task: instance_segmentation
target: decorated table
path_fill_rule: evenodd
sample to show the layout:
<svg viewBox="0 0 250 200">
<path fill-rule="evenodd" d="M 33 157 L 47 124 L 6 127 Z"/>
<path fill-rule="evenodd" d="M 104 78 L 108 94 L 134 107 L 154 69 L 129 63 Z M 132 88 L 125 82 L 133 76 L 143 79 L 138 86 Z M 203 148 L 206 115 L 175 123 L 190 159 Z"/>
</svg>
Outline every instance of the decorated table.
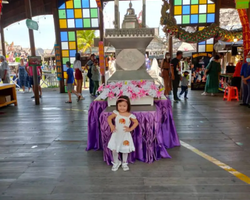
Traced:
<svg viewBox="0 0 250 200">
<path fill-rule="evenodd" d="M 162 158 L 171 158 L 166 149 L 175 147 L 180 146 L 179 140 L 174 123 L 173 118 L 172 112 L 171 101 L 167 99 L 163 100 L 154 100 L 155 109 L 152 109 L 152 111 L 134 111 L 132 106 L 132 112 L 137 118 L 139 125 L 132 133 L 133 140 L 135 145 L 136 151 L 129 154 L 128 162 L 133 163 L 137 159 L 143 162 L 151 163 Z M 106 109 L 108 105 L 106 101 L 95 101 L 91 103 L 88 115 L 88 142 L 86 150 L 103 150 L 103 159 L 107 164 L 111 164 L 112 157 L 112 153 L 107 147 L 107 145 L 112 133 L 111 132 L 107 121 L 107 117 L 112 113 Z"/>
</svg>

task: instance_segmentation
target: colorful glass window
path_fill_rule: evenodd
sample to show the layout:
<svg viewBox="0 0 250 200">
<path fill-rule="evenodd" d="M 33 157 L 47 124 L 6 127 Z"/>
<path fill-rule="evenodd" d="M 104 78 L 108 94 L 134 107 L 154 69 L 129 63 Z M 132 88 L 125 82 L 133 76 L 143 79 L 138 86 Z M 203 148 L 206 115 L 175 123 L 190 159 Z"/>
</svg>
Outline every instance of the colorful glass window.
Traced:
<svg viewBox="0 0 250 200">
<path fill-rule="evenodd" d="M 198 52 L 213 52 L 214 42 L 214 38 L 211 38 L 205 41 L 201 41 L 203 42 L 198 43 Z M 200 31 L 204 29 L 204 27 L 199 27 L 198 31 L 199 30 Z"/>
<path fill-rule="evenodd" d="M 215 3 L 214 3 L 210 0 L 174 0 L 174 16 L 176 20 L 178 25 L 207 24 L 215 23 Z"/>
<path fill-rule="evenodd" d="M 60 33 L 61 41 L 62 55 L 62 59 L 64 71 L 67 70 L 66 66 L 66 62 L 69 61 L 72 63 L 74 63 L 70 61 L 74 61 L 75 57 L 76 52 L 77 54 L 76 43 L 76 32 L 74 31 L 61 31 Z M 73 18 L 72 20 L 74 20 Z"/>
<path fill-rule="evenodd" d="M 96 5 L 96 0 L 68 0 L 65 4 L 65 0 L 59 0 L 59 5 L 58 9 L 59 15 L 59 25 L 61 29 L 80 28 L 98 28 L 99 15 L 98 8 L 97 3 Z"/>
</svg>

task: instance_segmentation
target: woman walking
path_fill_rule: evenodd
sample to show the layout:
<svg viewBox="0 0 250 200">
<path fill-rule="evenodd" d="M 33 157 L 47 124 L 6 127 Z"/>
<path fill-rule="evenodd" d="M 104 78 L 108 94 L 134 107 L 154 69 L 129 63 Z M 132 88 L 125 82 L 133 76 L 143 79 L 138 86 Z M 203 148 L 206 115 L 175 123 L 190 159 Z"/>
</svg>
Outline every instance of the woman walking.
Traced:
<svg viewBox="0 0 250 200">
<path fill-rule="evenodd" d="M 221 72 L 221 67 L 219 59 L 221 59 L 220 58 L 217 54 L 214 58 L 214 60 L 210 62 L 206 68 L 205 72 L 205 76 L 207 77 L 206 85 L 205 86 L 205 91 L 201 94 L 203 95 L 207 95 L 209 93 L 212 95 L 210 96 L 214 96 L 215 93 L 218 93 L 219 83 L 219 76 Z"/>
<path fill-rule="evenodd" d="M 92 79 L 94 83 L 93 94 L 93 96 L 96 96 L 96 91 L 98 90 L 99 86 L 100 77 L 100 73 L 98 65 L 98 61 L 96 60 L 95 60 L 93 65 L 91 69 L 92 71 L 91 70 L 92 75 Z"/>
<path fill-rule="evenodd" d="M 20 87 L 23 89 L 23 93 L 25 92 L 25 88 L 27 77 L 27 73 L 25 69 L 24 59 L 20 59 L 20 64 L 18 65 L 17 74 L 16 76 L 20 77 L 19 78 Z"/>
<path fill-rule="evenodd" d="M 78 94 L 79 93 L 82 97 L 82 85 L 83 81 L 82 70 L 83 72 L 81 65 L 81 58 L 79 53 L 76 53 L 75 57 L 75 61 L 74 62 L 73 67 L 75 71 L 75 78 L 77 81 L 77 86 L 76 90 Z M 84 99 L 83 96 L 82 99 Z"/>
<path fill-rule="evenodd" d="M 171 79 L 170 74 L 171 66 L 170 68 L 171 63 L 170 54 L 167 52 L 165 55 L 165 59 L 162 61 L 161 66 L 161 71 L 162 77 L 164 81 L 164 86 L 165 88 L 164 95 L 168 96 L 170 94 L 171 88 Z"/>
</svg>

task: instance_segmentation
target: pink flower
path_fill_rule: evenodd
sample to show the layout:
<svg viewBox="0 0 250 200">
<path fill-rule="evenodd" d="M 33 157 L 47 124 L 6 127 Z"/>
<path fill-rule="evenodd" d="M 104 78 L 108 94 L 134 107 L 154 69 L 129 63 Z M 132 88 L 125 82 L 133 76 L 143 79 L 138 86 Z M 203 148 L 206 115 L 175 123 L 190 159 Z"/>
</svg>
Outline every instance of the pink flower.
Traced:
<svg viewBox="0 0 250 200">
<path fill-rule="evenodd" d="M 144 89 L 140 89 L 139 93 L 138 94 L 139 97 L 145 97 L 147 93 L 146 92 Z"/>
<path fill-rule="evenodd" d="M 138 85 L 137 81 L 131 81 L 132 84 L 136 86 Z"/>
<path fill-rule="evenodd" d="M 123 95 L 123 91 L 121 89 L 120 92 L 118 95 L 118 97 L 122 96 Z"/>
<path fill-rule="evenodd" d="M 121 82 L 117 82 L 116 84 L 116 88 L 117 87 L 121 88 L 123 85 L 123 83 Z"/>
<path fill-rule="evenodd" d="M 150 87 L 151 89 L 156 91 L 157 90 L 157 86 L 154 84 L 153 83 Z"/>
<path fill-rule="evenodd" d="M 140 80 L 142 81 L 138 81 L 139 88 L 140 87 L 144 86 L 147 82 L 146 80 L 145 80 Z"/>
<path fill-rule="evenodd" d="M 111 88 L 111 85 L 107 84 L 109 85 L 106 85 L 106 88 Z"/>
<path fill-rule="evenodd" d="M 108 98 L 111 99 L 113 99 L 115 96 L 113 92 L 111 90 L 108 94 Z"/>
<path fill-rule="evenodd" d="M 98 89 L 97 91 L 100 92 L 104 91 L 103 90 L 104 85 L 101 85 Z"/>
<path fill-rule="evenodd" d="M 129 86 L 127 90 L 129 91 L 127 92 L 133 92 L 133 89 Z"/>
<path fill-rule="evenodd" d="M 134 93 L 131 94 L 131 99 L 133 100 L 137 99 L 137 95 Z"/>
<path fill-rule="evenodd" d="M 162 91 L 159 91 L 159 89 L 156 93 L 156 97 L 159 98 L 162 96 Z"/>
</svg>

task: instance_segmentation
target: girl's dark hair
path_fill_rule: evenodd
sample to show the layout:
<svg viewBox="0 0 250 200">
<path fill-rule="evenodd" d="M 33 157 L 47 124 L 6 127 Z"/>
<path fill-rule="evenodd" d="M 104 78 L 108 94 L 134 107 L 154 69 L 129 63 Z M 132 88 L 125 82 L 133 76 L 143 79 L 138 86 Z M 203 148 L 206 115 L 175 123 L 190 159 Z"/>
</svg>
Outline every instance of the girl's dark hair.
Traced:
<svg viewBox="0 0 250 200">
<path fill-rule="evenodd" d="M 120 96 L 117 101 L 116 104 L 116 109 L 118 112 L 118 104 L 122 102 L 127 102 L 128 108 L 127 107 L 127 112 L 130 112 L 131 108 L 131 106 L 130 99 L 126 96 Z"/>
<path fill-rule="evenodd" d="M 81 57 L 79 53 L 76 53 L 75 56 L 75 60 L 79 60 L 80 62 L 81 58 Z"/>
</svg>

